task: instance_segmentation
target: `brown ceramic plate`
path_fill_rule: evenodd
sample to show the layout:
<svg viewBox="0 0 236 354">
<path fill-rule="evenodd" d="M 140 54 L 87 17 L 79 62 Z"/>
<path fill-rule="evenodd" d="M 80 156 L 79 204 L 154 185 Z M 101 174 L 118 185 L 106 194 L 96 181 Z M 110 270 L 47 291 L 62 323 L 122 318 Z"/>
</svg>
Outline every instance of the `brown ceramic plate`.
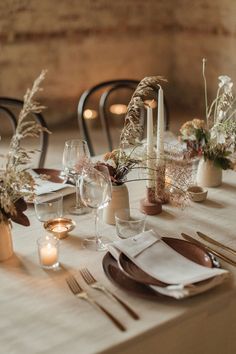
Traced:
<svg viewBox="0 0 236 354">
<path fill-rule="evenodd" d="M 63 183 L 64 181 L 63 177 L 61 175 L 61 171 L 59 170 L 54 169 L 40 168 L 36 168 L 38 169 L 34 169 L 34 173 L 35 172 L 40 175 L 47 175 L 49 178 L 50 176 L 49 181 L 56 183 Z"/>
<path fill-rule="evenodd" d="M 104 256 L 103 261 L 103 268 L 105 273 L 109 280 L 115 284 L 117 287 L 117 285 L 124 290 L 126 290 L 133 293 L 138 296 L 148 298 L 155 298 L 157 297 L 157 293 L 149 287 L 134 280 L 133 280 L 124 273 L 119 267 L 117 261 L 113 258 L 109 252 Z"/>
<path fill-rule="evenodd" d="M 145 296 L 152 297 L 157 295 L 148 285 L 166 286 L 166 284 L 159 281 L 153 278 L 149 275 L 144 272 L 139 268 L 123 254 L 120 257 L 119 261 L 120 265 L 118 263 L 108 252 L 103 259 L 103 268 L 105 273 L 110 280 L 117 285 L 126 290 L 131 291 L 135 293 L 140 296 Z M 189 259 L 199 264 L 210 268 L 214 267 L 213 261 L 211 255 L 205 252 L 204 249 L 190 242 L 183 240 L 174 238 L 165 237 L 161 238 L 171 247 L 184 256 Z"/>
</svg>

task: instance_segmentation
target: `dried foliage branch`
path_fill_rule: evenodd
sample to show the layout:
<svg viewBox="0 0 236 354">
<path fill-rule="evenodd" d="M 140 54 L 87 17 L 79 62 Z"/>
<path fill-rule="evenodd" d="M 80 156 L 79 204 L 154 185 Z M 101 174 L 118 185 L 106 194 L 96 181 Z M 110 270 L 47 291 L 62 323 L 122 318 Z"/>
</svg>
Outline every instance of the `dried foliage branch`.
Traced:
<svg viewBox="0 0 236 354">
<path fill-rule="evenodd" d="M 0 177 L 0 222 L 6 220 L 10 219 L 15 222 L 28 226 L 29 222 L 28 218 L 22 212 L 26 210 L 27 206 L 23 198 L 25 197 L 32 196 L 34 189 L 34 181 L 31 175 L 27 170 L 27 165 L 30 160 L 30 155 L 32 151 L 25 150 L 20 144 L 22 140 L 27 137 L 38 137 L 41 132 L 46 130 L 33 120 L 25 121 L 29 114 L 34 112 L 37 113 L 41 112 L 45 107 L 40 105 L 34 98 L 35 94 L 42 90 L 40 86 L 45 77 L 46 71 L 42 71 L 38 78 L 35 81 L 31 89 L 28 89 L 24 97 L 24 102 L 23 107 L 19 115 L 16 131 L 11 140 L 8 154 L 6 156 L 5 170 L 1 170 Z"/>
<path fill-rule="evenodd" d="M 29 137 L 39 137 L 40 133 L 44 131 L 50 132 L 39 124 L 34 120 L 24 121 L 30 113 L 40 113 L 45 107 L 41 105 L 36 101 L 34 99 L 35 94 L 43 90 L 40 86 L 41 82 L 45 79 L 46 71 L 47 70 L 43 70 L 37 79 L 35 80 L 31 89 L 27 89 L 27 91 L 24 97 L 24 101 L 22 109 L 20 112 L 18 121 L 15 133 L 12 138 L 10 144 L 9 151 L 7 155 L 6 162 L 6 169 L 7 171 L 20 165 L 26 165 L 30 160 L 30 151 L 26 151 L 23 147 L 20 146 L 22 139 Z"/>
<path fill-rule="evenodd" d="M 167 82 L 167 80 L 161 76 L 153 76 L 151 77 L 146 77 L 142 80 L 141 80 L 136 89 L 132 97 L 128 106 L 124 127 L 121 133 L 120 140 L 120 145 L 122 146 L 135 144 L 138 139 L 139 139 L 141 135 L 143 130 L 142 126 L 140 122 L 140 111 L 145 105 L 144 101 L 152 95 L 153 95 L 153 92 L 157 91 L 159 87 L 161 82 Z"/>
</svg>

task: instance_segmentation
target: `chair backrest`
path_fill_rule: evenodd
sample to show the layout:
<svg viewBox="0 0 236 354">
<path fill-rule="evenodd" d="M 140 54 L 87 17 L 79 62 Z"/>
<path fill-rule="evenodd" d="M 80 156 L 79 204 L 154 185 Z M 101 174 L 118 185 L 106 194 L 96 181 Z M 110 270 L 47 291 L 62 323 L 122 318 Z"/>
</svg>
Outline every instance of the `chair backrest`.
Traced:
<svg viewBox="0 0 236 354">
<path fill-rule="evenodd" d="M 87 107 L 87 104 L 92 95 L 95 95 L 97 91 L 100 93 L 100 97 L 98 100 L 98 109 L 101 122 L 103 130 L 105 134 L 107 141 L 109 150 L 112 151 L 114 147 L 113 146 L 109 121 L 108 101 L 111 95 L 119 90 L 126 89 L 129 93 L 129 99 L 132 95 L 140 81 L 136 80 L 128 79 L 116 79 L 118 80 L 113 80 L 102 82 L 92 87 L 84 92 L 81 96 L 78 103 L 78 124 L 83 138 L 87 141 L 90 152 L 93 157 L 94 155 L 94 148 L 88 127 L 84 116 L 84 112 Z M 169 118 L 168 115 L 168 108 L 164 97 L 165 113 L 165 128 L 167 131 L 168 127 Z M 158 94 L 158 89 L 153 98 L 157 100 Z M 142 114 L 141 119 L 142 124 L 144 124 L 144 118 Z"/>
<path fill-rule="evenodd" d="M 21 100 L 7 97 L 0 97 L 0 114 L 2 117 L 1 112 L 7 118 L 8 118 L 11 124 L 14 133 L 17 125 L 17 114 L 19 110 L 23 107 L 23 103 L 25 103 Z M 37 167 L 42 168 L 44 165 L 45 160 L 48 146 L 48 133 L 44 131 L 43 130 L 40 134 L 40 144 L 39 142 L 40 148 L 39 159 Z M 43 127 L 47 128 L 47 125 L 41 113 L 32 112 L 32 116 L 36 121 L 39 124 Z"/>
</svg>

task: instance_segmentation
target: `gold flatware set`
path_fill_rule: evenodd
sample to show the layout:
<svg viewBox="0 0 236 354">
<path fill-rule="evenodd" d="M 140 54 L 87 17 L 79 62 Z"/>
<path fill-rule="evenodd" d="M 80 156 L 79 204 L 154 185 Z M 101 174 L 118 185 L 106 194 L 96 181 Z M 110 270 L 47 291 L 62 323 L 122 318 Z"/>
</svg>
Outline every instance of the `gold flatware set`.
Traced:
<svg viewBox="0 0 236 354">
<path fill-rule="evenodd" d="M 181 233 L 181 235 L 184 239 L 197 245 L 204 248 L 207 251 L 218 257 L 224 261 L 234 266 L 236 266 L 236 261 L 233 260 L 225 255 L 202 242 L 185 233 Z M 236 256 L 236 251 L 229 247 L 224 245 L 223 244 L 204 234 L 198 231 L 197 233 L 199 237 L 203 239 L 209 243 L 213 244 L 231 253 Z"/>
<path fill-rule="evenodd" d="M 79 299 L 84 300 L 91 304 L 94 307 L 99 310 L 109 318 L 113 323 L 116 327 L 122 331 L 126 331 L 126 327 L 110 312 L 104 307 L 99 303 L 92 298 L 80 285 L 76 279 L 73 275 L 70 275 L 66 280 L 67 283 L 69 287 L 73 294 L 79 298 Z"/>
<path fill-rule="evenodd" d="M 120 304 L 129 314 L 133 319 L 137 320 L 140 318 L 138 314 L 126 303 L 114 293 L 97 281 L 90 272 L 87 268 L 83 268 L 85 269 L 81 269 L 80 272 L 83 278 L 87 284 L 93 288 L 103 292 L 104 293 L 109 297 L 111 298 Z"/>
<path fill-rule="evenodd" d="M 126 327 L 109 311 L 102 305 L 95 300 L 83 289 L 77 280 L 74 275 L 71 275 L 65 279 L 69 287 L 73 294 L 79 298 L 79 299 L 87 301 L 89 303 L 94 307 L 99 310 L 109 318 L 113 323 L 116 327 L 122 331 L 126 331 Z M 121 305 L 133 319 L 137 320 L 140 319 L 139 315 L 126 303 L 115 294 L 100 283 L 98 282 L 87 268 L 80 269 L 80 273 L 87 284 L 88 285 L 97 290 L 101 291 Z"/>
</svg>

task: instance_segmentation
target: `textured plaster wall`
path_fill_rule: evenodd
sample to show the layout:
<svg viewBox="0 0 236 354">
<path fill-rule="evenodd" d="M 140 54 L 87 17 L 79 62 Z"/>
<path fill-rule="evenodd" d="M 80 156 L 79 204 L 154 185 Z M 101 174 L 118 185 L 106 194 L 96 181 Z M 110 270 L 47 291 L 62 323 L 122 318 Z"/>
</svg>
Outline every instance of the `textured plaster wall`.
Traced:
<svg viewBox="0 0 236 354">
<path fill-rule="evenodd" d="M 203 110 L 203 88 L 201 72 L 201 57 L 207 57 L 208 61 L 207 73 L 209 86 L 209 95 L 214 94 L 216 88 L 218 75 L 224 73 L 236 80 L 236 67 L 235 63 L 236 49 L 236 0 L 118 0 L 0 0 L 0 95 L 21 97 L 27 88 L 43 68 L 49 69 L 40 101 L 49 106 L 45 116 L 49 125 L 75 116 L 77 100 L 83 90 L 98 82 L 114 78 L 132 78 L 139 79 L 151 75 L 164 75 L 169 81 L 166 91 L 172 117 L 178 109 L 189 111 L 193 115 L 199 115 Z"/>
</svg>

